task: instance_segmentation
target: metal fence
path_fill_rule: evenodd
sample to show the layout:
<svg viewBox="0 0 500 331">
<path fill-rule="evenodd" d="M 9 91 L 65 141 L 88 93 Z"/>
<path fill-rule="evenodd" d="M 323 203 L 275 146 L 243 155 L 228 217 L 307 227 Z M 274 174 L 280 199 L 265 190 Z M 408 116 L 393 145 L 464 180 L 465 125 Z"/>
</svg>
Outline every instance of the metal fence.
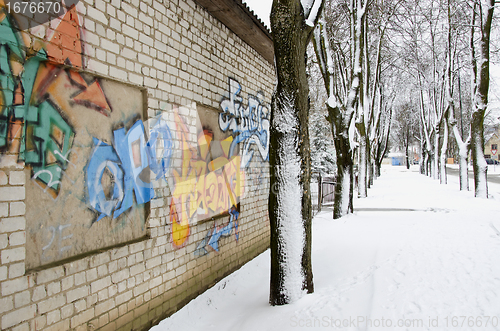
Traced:
<svg viewBox="0 0 500 331">
<path fill-rule="evenodd" d="M 323 206 L 333 206 L 334 199 L 334 195 L 336 182 L 335 181 L 335 177 L 326 176 L 328 177 L 322 177 L 318 175 L 315 180 L 311 181 L 311 197 L 313 204 L 314 209 L 319 212 Z"/>
</svg>

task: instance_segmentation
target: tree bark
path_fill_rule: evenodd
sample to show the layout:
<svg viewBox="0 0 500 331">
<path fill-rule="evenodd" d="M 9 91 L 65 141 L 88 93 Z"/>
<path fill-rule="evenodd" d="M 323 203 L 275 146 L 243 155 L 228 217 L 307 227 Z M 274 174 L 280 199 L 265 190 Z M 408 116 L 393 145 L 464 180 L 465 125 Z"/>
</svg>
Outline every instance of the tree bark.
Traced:
<svg viewBox="0 0 500 331">
<path fill-rule="evenodd" d="M 425 165 L 424 161 L 426 157 L 427 153 L 425 148 L 425 142 L 422 137 L 420 147 L 421 158 L 420 156 L 419 168 L 420 174 L 425 175 L 426 173 Z"/>
<path fill-rule="evenodd" d="M 482 0 L 481 3 L 474 2 L 472 13 L 473 17 L 478 14 L 481 29 L 480 33 L 481 37 L 479 41 L 480 48 L 479 61 L 479 69 L 475 57 L 474 31 L 472 29 L 471 38 L 472 69 L 474 76 L 474 87 L 475 93 L 473 102 L 474 106 L 471 122 L 471 146 L 475 185 L 475 197 L 488 198 L 487 175 L 487 166 L 484 154 L 484 119 L 485 113 L 488 103 L 489 77 L 489 62 L 490 56 L 489 52 L 490 42 L 490 36 L 495 0 Z M 478 9 L 479 13 L 475 10 Z"/>
<path fill-rule="evenodd" d="M 369 157 L 368 164 L 369 168 L 368 169 L 368 189 L 369 187 L 370 189 L 374 182 L 374 163 L 371 157 L 371 155 L 372 154 L 368 153 L 368 159 Z M 367 149 L 370 150 L 370 148 Z"/>
<path fill-rule="evenodd" d="M 441 149 L 440 154 L 440 184 L 447 184 L 446 164 L 447 158 L 448 135 L 448 121 L 446 117 L 444 117 L 444 119 L 442 123 L 443 127 L 443 136 Z"/>
<path fill-rule="evenodd" d="M 423 158 L 421 161 L 424 165 L 424 175 L 432 177 L 431 168 L 432 170 L 432 153 L 433 155 L 431 141 L 432 130 L 430 130 L 430 125 L 428 125 L 427 120 L 428 120 L 425 115 L 425 111 L 423 94 L 421 78 L 420 73 L 418 76 L 418 81 L 420 88 L 419 95 L 420 107 L 420 116 L 424 138 L 425 139 L 423 145 L 425 148 L 425 153 L 423 153 Z"/>
<path fill-rule="evenodd" d="M 432 155 L 432 175 L 433 179 L 438 180 L 439 178 L 439 151 L 440 151 L 439 147 L 440 137 L 441 139 L 440 123 L 436 124 L 434 132 L 435 132 L 433 150 L 435 151 Z"/>
<path fill-rule="evenodd" d="M 349 125 L 342 122 L 348 122 L 344 119 L 336 117 L 338 118 L 334 119 L 332 125 L 334 125 L 338 134 L 334 135 L 334 139 L 337 161 L 337 173 L 334 198 L 334 207 L 333 218 L 336 219 L 353 212 L 353 190 L 354 186 L 353 165 L 353 157 L 349 139 Z M 339 112 L 327 105 L 331 117 L 339 114 Z"/>
<path fill-rule="evenodd" d="M 451 11 L 452 5 L 451 0 L 448 0 L 448 48 L 447 53 L 448 58 L 447 77 L 447 92 L 446 90 L 448 106 L 448 121 L 455 138 L 456 143 L 458 147 L 459 161 L 459 182 L 460 190 L 469 190 L 468 175 L 468 155 L 470 147 L 470 136 L 464 143 L 462 133 L 460 133 L 458 128 L 457 121 L 455 118 L 455 109 L 454 100 L 452 94 L 452 68 L 454 67 L 454 63 L 451 50 L 452 46 L 452 34 Z M 458 79 L 459 98 L 461 98 L 460 87 L 460 73 Z"/>
<path fill-rule="evenodd" d="M 316 6 L 305 10 L 309 12 L 308 18 L 299 0 L 274 0 L 271 13 L 271 23 L 278 81 L 272 100 L 270 140 L 271 189 L 269 193 L 269 213 L 271 233 L 271 276 L 269 301 L 271 305 L 283 305 L 299 299 L 304 292 L 312 293 L 314 289 L 311 259 L 311 232 L 312 208 L 310 190 L 310 149 L 308 128 L 309 108 L 309 89 L 306 74 L 306 47 L 310 40 L 313 28 L 308 21 L 313 13 L 312 22 L 317 23 L 317 16 L 323 5 L 321 0 L 319 11 Z"/>
<path fill-rule="evenodd" d="M 358 173 L 359 171 L 358 180 L 358 198 L 367 198 L 367 189 L 368 185 L 367 180 L 368 169 L 367 168 L 368 164 L 368 160 L 369 146 L 368 137 L 366 131 L 366 127 L 363 120 L 362 124 L 357 123 L 356 126 L 357 127 L 360 139 L 359 144 L 359 164 Z"/>
<path fill-rule="evenodd" d="M 408 127 L 406 132 L 405 139 L 405 155 L 406 165 L 407 169 L 410 169 L 409 151 L 410 135 L 409 129 Z"/>
</svg>

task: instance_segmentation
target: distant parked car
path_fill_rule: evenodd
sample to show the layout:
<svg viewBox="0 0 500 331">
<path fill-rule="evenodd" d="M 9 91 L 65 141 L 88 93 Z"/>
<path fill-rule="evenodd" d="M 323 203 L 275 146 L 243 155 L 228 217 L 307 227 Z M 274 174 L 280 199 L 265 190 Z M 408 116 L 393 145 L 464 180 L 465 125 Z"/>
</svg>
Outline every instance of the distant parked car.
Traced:
<svg viewBox="0 0 500 331">
<path fill-rule="evenodd" d="M 500 162 L 498 160 L 490 159 L 492 158 L 487 158 L 486 160 L 487 164 L 492 164 L 497 165 L 495 164 L 500 164 Z"/>
</svg>

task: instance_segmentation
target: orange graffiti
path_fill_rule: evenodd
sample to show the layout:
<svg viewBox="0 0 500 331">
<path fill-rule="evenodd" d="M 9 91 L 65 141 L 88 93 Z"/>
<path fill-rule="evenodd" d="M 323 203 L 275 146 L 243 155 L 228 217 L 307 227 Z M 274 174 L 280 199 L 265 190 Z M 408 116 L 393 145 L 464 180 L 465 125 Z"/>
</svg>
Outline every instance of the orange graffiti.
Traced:
<svg viewBox="0 0 500 331">
<path fill-rule="evenodd" d="M 50 95 L 52 100 L 62 109 L 66 109 L 70 107 L 72 102 L 96 111 L 108 117 L 111 110 L 103 90 L 98 80 L 93 80 L 89 85 L 79 73 L 68 68 L 65 68 L 46 62 L 40 65 L 34 85 L 32 98 L 35 104 L 40 103 Z"/>
<path fill-rule="evenodd" d="M 96 79 L 92 84 L 88 85 L 88 87 L 85 83 L 86 89 L 75 96 L 73 99 L 76 103 L 84 105 L 88 108 L 92 108 L 109 117 L 109 113 L 111 110 L 103 91 L 98 81 Z M 78 75 L 77 73 L 74 74 Z"/>
<path fill-rule="evenodd" d="M 180 170 L 176 169 L 172 170 L 175 185 L 170 208 L 170 218 L 172 225 L 172 237 L 174 246 L 179 247 L 185 244 L 190 232 L 189 228 L 191 220 L 196 216 L 199 221 L 214 216 L 227 213 L 231 207 L 236 207 L 243 192 L 243 185 L 239 185 L 243 178 L 243 171 L 239 169 L 241 160 L 239 155 L 229 157 L 229 148 L 233 139 L 231 136 L 222 141 L 214 141 L 212 132 L 205 130 L 199 133 L 197 149 L 191 146 L 188 141 L 189 131 L 176 110 L 175 115 L 176 126 L 181 138 L 182 158 L 182 164 Z M 212 151 L 216 147 L 223 154 L 213 158 Z"/>
<path fill-rule="evenodd" d="M 81 39 L 79 18 L 75 6 L 72 6 L 66 13 L 61 20 L 52 37 L 45 47 L 51 61 L 62 64 L 71 64 L 73 67 L 82 68 L 82 44 Z"/>
<path fill-rule="evenodd" d="M 23 121 L 20 119 L 12 119 L 9 126 L 8 134 L 9 148 L 7 152 L 7 153 L 11 153 L 13 154 L 18 152 L 20 147 L 22 137 L 23 125 Z"/>
</svg>

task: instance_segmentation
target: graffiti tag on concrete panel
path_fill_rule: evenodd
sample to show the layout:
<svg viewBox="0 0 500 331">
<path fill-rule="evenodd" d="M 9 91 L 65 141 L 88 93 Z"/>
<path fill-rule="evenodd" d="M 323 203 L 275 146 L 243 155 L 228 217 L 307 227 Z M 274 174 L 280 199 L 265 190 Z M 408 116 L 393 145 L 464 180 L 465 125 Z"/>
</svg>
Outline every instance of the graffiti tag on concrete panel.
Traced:
<svg viewBox="0 0 500 331">
<path fill-rule="evenodd" d="M 0 165 L 6 166 L 24 162 L 26 175 L 30 179 L 26 184 L 27 253 L 25 266 L 30 269 L 81 254 L 136 239 L 145 236 L 146 204 L 153 196 L 149 176 L 150 171 L 156 177 L 164 175 L 169 162 L 169 154 L 158 155 L 157 151 L 149 152 L 161 144 L 168 146 L 170 138 L 166 128 L 159 120 L 154 139 L 147 141 L 143 123 L 144 103 L 142 90 L 74 70 L 82 67 L 82 44 L 79 18 L 74 6 L 54 24 L 55 28 L 42 44 L 25 45 L 23 36 L 12 16 L 1 7 L 0 20 Z"/>
<path fill-rule="evenodd" d="M 116 218 L 133 206 L 134 200 L 138 204 L 143 204 L 150 201 L 154 196 L 151 178 L 159 179 L 166 174 L 170 162 L 171 136 L 168 126 L 162 123 L 161 118 L 157 118 L 156 122 L 151 131 L 151 139 L 147 141 L 143 124 L 141 120 L 136 121 L 127 133 L 123 127 L 114 131 L 114 147 L 94 138 L 94 150 L 87 166 L 87 189 L 90 206 L 100 214 L 96 222 L 106 216 Z M 108 198 L 101 183 L 106 170 L 113 179 L 113 192 Z M 163 141 L 161 148 L 169 148 L 169 151 L 157 156 L 158 142 Z"/>
<path fill-rule="evenodd" d="M 263 95 L 259 94 L 255 97 L 249 95 L 247 107 L 243 106 L 243 99 L 240 95 L 241 90 L 241 86 L 236 80 L 229 78 L 229 99 L 223 99 L 220 104 L 222 111 L 219 116 L 219 121 L 220 129 L 225 132 L 229 131 L 236 135 L 230 149 L 230 155 L 233 155 L 236 147 L 239 143 L 243 144 L 241 151 L 241 165 L 246 168 L 253 157 L 254 151 L 251 146 L 256 146 L 263 160 L 268 160 L 269 156 L 269 141 L 270 137 L 269 133 L 270 125 L 269 119 L 270 114 L 268 109 L 263 104 Z"/>
<path fill-rule="evenodd" d="M 182 155 L 182 164 L 180 169 L 172 169 L 171 175 L 174 181 L 170 211 L 170 219 L 172 226 L 172 238 L 175 248 L 184 245 L 190 232 L 190 224 L 218 215 L 228 213 L 231 208 L 236 208 L 243 193 L 243 171 L 240 167 L 241 161 L 239 155 L 229 156 L 229 150 L 234 138 L 229 136 L 223 140 L 214 140 L 214 132 L 207 128 L 198 131 L 198 141 L 197 146 L 192 146 L 188 140 L 189 132 L 187 126 L 177 112 L 175 113 L 177 131 L 180 135 Z"/>
</svg>

